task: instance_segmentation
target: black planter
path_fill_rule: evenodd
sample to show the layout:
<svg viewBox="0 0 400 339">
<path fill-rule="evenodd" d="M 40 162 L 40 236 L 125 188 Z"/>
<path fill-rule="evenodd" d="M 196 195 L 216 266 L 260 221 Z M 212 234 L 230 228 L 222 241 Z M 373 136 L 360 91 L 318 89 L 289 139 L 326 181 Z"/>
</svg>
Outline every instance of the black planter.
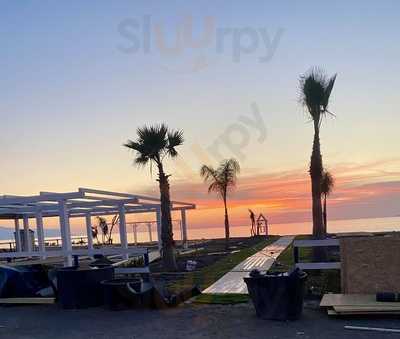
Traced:
<svg viewBox="0 0 400 339">
<path fill-rule="evenodd" d="M 103 288 L 100 281 L 112 279 L 114 275 L 114 268 L 110 266 L 109 267 L 94 269 L 84 269 L 77 267 L 69 267 L 63 268 L 57 271 L 58 302 L 64 308 L 70 309 L 77 308 L 84 308 L 100 306 L 104 304 L 103 295 Z"/>
<path fill-rule="evenodd" d="M 304 296 L 305 282 L 307 274 L 299 269 L 295 269 L 288 273 L 264 275 L 258 274 L 244 279 L 247 285 L 249 293 L 256 310 L 257 316 L 264 319 L 283 320 L 294 320 L 299 319 L 302 313 Z"/>
</svg>

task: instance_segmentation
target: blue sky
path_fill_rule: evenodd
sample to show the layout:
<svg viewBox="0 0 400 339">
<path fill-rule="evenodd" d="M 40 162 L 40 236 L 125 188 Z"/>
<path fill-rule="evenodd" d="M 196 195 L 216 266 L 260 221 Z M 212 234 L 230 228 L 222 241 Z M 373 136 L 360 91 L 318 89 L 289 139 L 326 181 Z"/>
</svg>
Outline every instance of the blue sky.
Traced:
<svg viewBox="0 0 400 339">
<path fill-rule="evenodd" d="M 337 83 L 333 93 L 331 109 L 338 117 L 325 121 L 321 136 L 324 161 L 331 167 L 345 163 L 358 165 L 398 158 L 399 126 L 398 102 L 400 48 L 398 42 L 400 2 L 396 1 L 336 1 L 327 3 L 319 1 L 254 1 L 250 3 L 223 1 L 116 1 L 1 1 L 0 24 L 0 71 L 0 147 L 3 161 L 0 182 L 3 193 L 30 194 L 42 190 L 71 190 L 81 186 L 140 191 L 155 185 L 148 172 L 132 168 L 131 155 L 120 146 L 128 138 L 134 138 L 136 128 L 146 123 L 166 121 L 171 127 L 184 129 L 186 142 L 181 151 L 183 162 L 196 174 L 202 160 L 216 161 L 207 149 L 244 115 L 251 117 L 251 103 L 257 103 L 267 130 L 267 138 L 262 142 L 257 141 L 257 130 L 246 129 L 251 137 L 242 150 L 247 154 L 241 160 L 244 174 L 271 173 L 287 170 L 306 171 L 311 147 L 312 127 L 298 102 L 298 76 L 314 65 L 323 67 L 329 74 L 338 73 Z M 232 36 L 226 37 L 224 53 L 218 53 L 212 41 L 206 48 L 186 48 L 176 57 L 163 56 L 152 39 L 150 52 L 124 53 L 120 49 L 133 43 L 121 33 L 121 24 L 129 20 L 141 23 L 146 14 L 151 17 L 151 25 L 161 24 L 167 42 L 172 43 L 183 19 L 192 15 L 195 35 L 204 31 L 204 18 L 212 16 L 217 29 L 248 29 L 257 33 L 264 28 L 272 39 L 278 31 L 282 32 L 270 62 L 259 62 L 266 50 L 257 34 L 258 44 L 251 53 L 243 54 L 239 63 L 233 60 Z M 175 174 L 173 180 L 188 181 L 199 180 L 182 172 L 182 165 L 171 163 L 169 169 Z M 193 71 L 193 62 L 199 58 L 208 66 Z M 223 157 L 236 156 L 227 148 L 222 148 Z M 200 159 L 194 149 L 205 151 L 206 157 Z M 250 41 L 243 37 L 242 43 L 246 46 Z M 241 135 L 235 135 L 235 141 L 240 142 Z"/>
</svg>

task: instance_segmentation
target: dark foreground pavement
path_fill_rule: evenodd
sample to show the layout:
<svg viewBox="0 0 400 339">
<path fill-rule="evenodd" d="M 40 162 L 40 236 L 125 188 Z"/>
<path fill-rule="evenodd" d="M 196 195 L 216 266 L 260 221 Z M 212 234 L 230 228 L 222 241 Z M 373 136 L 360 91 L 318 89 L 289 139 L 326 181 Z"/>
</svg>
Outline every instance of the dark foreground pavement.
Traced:
<svg viewBox="0 0 400 339">
<path fill-rule="evenodd" d="M 101 309 L 71 310 L 63 310 L 55 306 L 36 306 L 0 307 L 0 338 L 27 339 L 54 339 L 71 338 L 76 339 L 107 338 L 127 338 L 131 339 L 160 338 L 299 338 L 381 338 L 400 337 L 400 334 L 391 334 L 345 330 L 344 325 L 396 328 L 400 328 L 400 318 L 355 318 L 339 319 L 331 318 L 321 311 L 307 308 L 301 320 L 294 322 L 285 322 L 267 321 L 256 318 L 252 304 L 242 304 L 233 306 L 211 305 L 185 305 L 178 308 L 162 311 L 126 311 L 114 312 Z"/>
</svg>

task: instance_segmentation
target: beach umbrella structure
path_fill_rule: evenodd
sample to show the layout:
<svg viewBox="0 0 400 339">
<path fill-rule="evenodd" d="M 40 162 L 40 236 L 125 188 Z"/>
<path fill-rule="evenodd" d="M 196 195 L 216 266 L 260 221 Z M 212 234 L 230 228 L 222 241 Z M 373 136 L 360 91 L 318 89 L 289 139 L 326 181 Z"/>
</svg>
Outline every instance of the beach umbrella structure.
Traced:
<svg viewBox="0 0 400 339">
<path fill-rule="evenodd" d="M 51 192 L 42 192 L 34 196 L 0 196 L 0 220 L 14 220 L 15 226 L 15 251 L 5 252 L 0 252 L 0 259 L 7 258 L 38 257 L 42 258 L 53 257 L 64 257 L 65 266 L 72 265 L 72 259 L 74 255 L 92 256 L 96 254 L 109 255 L 121 255 L 126 259 L 131 254 L 140 254 L 140 248 L 128 246 L 127 227 L 126 215 L 133 214 L 154 213 L 156 219 L 159 250 L 161 246 L 161 207 L 159 199 L 152 197 L 128 193 L 113 192 L 80 187 L 76 192 L 59 193 Z M 120 246 L 106 246 L 99 248 L 94 248 L 92 226 L 92 218 L 102 216 L 114 216 L 118 215 L 118 222 Z M 62 244 L 60 250 L 46 250 L 43 218 L 58 218 Z M 83 218 L 86 224 L 87 248 L 77 249 L 72 248 L 72 239 L 70 225 L 70 218 Z M 180 211 L 182 241 L 185 248 L 187 245 L 187 222 L 186 211 L 197 208 L 194 204 L 185 202 L 171 201 L 172 211 Z M 37 249 L 31 239 L 30 220 L 35 220 L 37 232 Z M 20 223 L 21 219 L 23 224 L 23 232 L 20 232 Z M 20 236 L 24 237 L 23 241 Z"/>
</svg>

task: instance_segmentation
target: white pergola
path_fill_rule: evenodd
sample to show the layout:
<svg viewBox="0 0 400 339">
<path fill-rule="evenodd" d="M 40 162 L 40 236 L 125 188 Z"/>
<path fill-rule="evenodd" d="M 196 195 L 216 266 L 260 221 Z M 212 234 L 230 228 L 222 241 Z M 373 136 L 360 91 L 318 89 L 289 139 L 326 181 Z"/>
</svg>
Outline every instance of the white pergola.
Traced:
<svg viewBox="0 0 400 339">
<path fill-rule="evenodd" d="M 103 254 L 107 255 L 119 254 L 126 258 L 131 254 L 140 254 L 141 249 L 133 247 L 128 247 L 126 214 L 144 213 L 155 212 L 156 219 L 159 249 L 161 245 L 161 213 L 160 200 L 153 197 L 126 193 L 112 192 L 86 188 L 79 188 L 77 192 L 58 193 L 52 192 L 42 192 L 38 195 L 32 196 L 0 196 L 0 219 L 15 220 L 16 252 L 0 253 L 0 258 L 37 257 L 63 256 L 66 260 L 66 264 L 71 265 L 73 255 L 86 255 Z M 119 233 L 121 245 L 116 247 L 93 248 L 91 217 L 96 216 L 106 216 L 109 215 L 119 215 Z M 46 251 L 43 224 L 43 220 L 47 217 L 59 217 L 62 249 L 57 251 Z M 85 218 L 88 243 L 88 249 L 73 249 L 71 240 L 70 219 L 76 217 Z M 195 205 L 190 203 L 175 201 L 171 201 L 171 210 L 181 212 L 182 241 L 185 247 L 187 246 L 187 235 L 186 210 L 195 209 Z M 32 245 L 29 229 L 29 221 L 33 217 L 36 221 L 38 248 L 36 252 Z M 20 222 L 21 218 L 23 222 L 25 248 L 22 250 L 20 235 Z"/>
</svg>

